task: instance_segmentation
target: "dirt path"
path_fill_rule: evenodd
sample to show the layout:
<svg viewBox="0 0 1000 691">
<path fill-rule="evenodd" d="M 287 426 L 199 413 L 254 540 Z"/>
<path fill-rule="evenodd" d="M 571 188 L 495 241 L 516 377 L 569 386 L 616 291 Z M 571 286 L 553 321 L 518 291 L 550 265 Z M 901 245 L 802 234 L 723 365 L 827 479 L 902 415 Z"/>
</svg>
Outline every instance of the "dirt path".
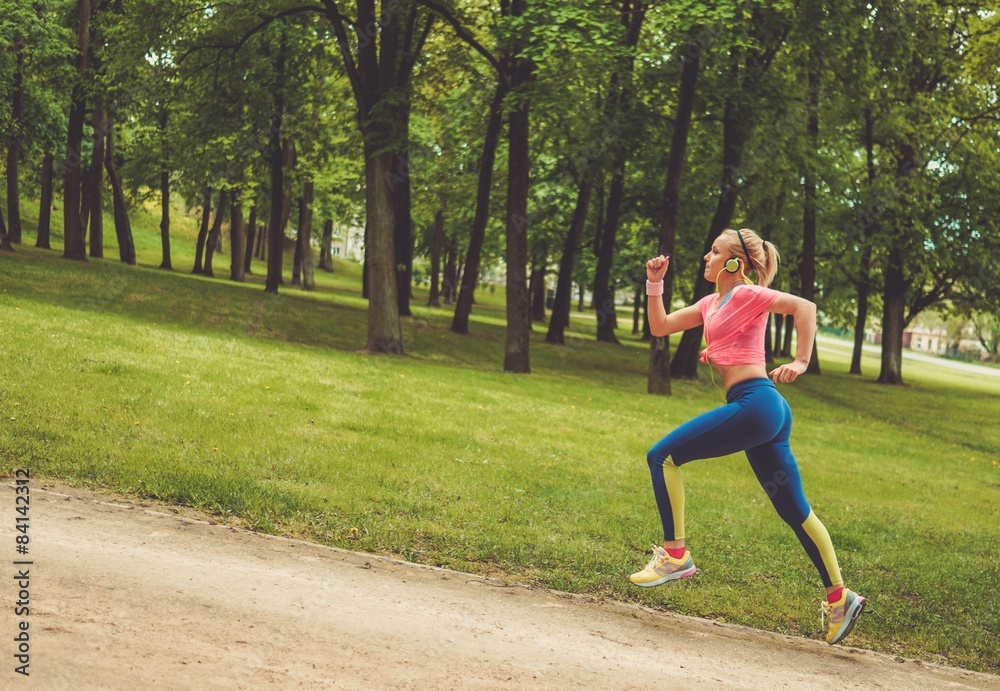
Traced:
<svg viewBox="0 0 1000 691">
<path fill-rule="evenodd" d="M 670 687 L 833 689 L 1000 688 L 999 678 L 727 625 L 542 590 L 502 586 L 485 578 L 246 532 L 192 518 L 192 512 L 138 504 L 32 481 L 30 516 L 30 679 L 14 672 L 18 616 L 10 616 L 18 594 L 15 569 L 14 490 L 10 484 L 0 485 L 0 593 L 1 687 L 44 689 L 268 689 L 273 688 L 422 689 L 665 688 L 653 679 L 671 677 Z"/>
</svg>

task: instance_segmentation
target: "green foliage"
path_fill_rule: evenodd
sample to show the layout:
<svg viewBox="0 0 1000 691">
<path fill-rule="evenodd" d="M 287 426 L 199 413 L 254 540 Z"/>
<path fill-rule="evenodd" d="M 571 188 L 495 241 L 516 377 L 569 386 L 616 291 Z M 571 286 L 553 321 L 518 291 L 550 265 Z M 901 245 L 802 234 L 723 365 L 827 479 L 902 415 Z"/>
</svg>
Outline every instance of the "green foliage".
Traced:
<svg viewBox="0 0 1000 691">
<path fill-rule="evenodd" d="M 68 91 L 73 79 L 73 61 L 75 57 L 75 38 L 71 30 L 62 24 L 62 18 L 75 3 L 67 0 L 42 4 L 22 2 L 15 0 L 0 0 L 0 128 L 5 134 L 4 141 L 16 131 L 12 119 L 12 102 L 17 51 L 22 50 L 24 58 L 24 113 L 20 126 L 22 158 L 35 164 L 45 153 L 57 151 L 59 145 L 65 146 Z M 36 172 L 28 165 L 28 177 Z"/>
<path fill-rule="evenodd" d="M 679 295 L 690 294 L 691 268 L 700 262 L 704 232 L 711 221 L 721 176 L 723 107 L 733 99 L 744 117 L 748 140 L 734 181 L 740 188 L 734 224 L 756 228 L 779 246 L 785 262 L 777 287 L 796 291 L 802 212 L 801 172 L 809 166 L 818 182 L 818 301 L 832 324 L 852 325 L 857 283 L 867 281 L 876 313 L 888 249 L 901 244 L 906 248 L 909 318 L 938 302 L 983 310 L 997 303 L 1000 279 L 988 258 L 997 255 L 998 142 L 996 56 L 998 14 L 987 5 L 943 6 L 927 1 L 883 4 L 772 1 L 667 3 L 648 5 L 638 47 L 626 51 L 620 6 L 586 0 L 558 3 L 529 1 L 522 17 L 505 16 L 497 3 L 444 3 L 451 17 L 434 19 L 413 75 L 409 170 L 417 253 L 428 253 L 435 214 L 445 208 L 446 233 L 463 258 L 473 215 L 485 117 L 497 79 L 495 66 L 457 36 L 452 19 L 495 60 L 511 49 L 535 65 L 530 91 L 508 96 L 506 109 L 530 97 L 532 176 L 528 231 L 533 254 L 546 253 L 548 267 L 557 264 L 580 183 L 588 175 L 597 183 L 574 275 L 589 286 L 596 257 L 590 249 L 606 179 L 618 151 L 627 153 L 626 191 L 612 283 L 626 287 L 642 258 L 655 250 L 680 71 L 684 59 L 700 58 L 697 99 L 684 176 L 675 262 Z M 135 0 L 94 6 L 94 60 L 85 91 L 115 113 L 123 179 L 133 201 L 154 201 L 163 169 L 191 207 L 200 205 L 203 187 L 247 187 L 246 208 L 267 209 L 264 151 L 277 91 L 286 98 L 283 132 L 294 140 L 298 163 L 286 176 L 287 190 L 295 195 L 307 177 L 316 183 L 316 220 L 334 218 L 339 226 L 361 225 L 364 215 L 364 153 L 357 126 L 357 108 L 329 18 L 313 6 L 288 0 L 207 5 L 193 0 Z M 22 171 L 34 190 L 43 152 L 62 152 L 75 53 L 75 3 L 68 0 L 43 5 L 2 0 L 0 15 L 0 124 L 8 123 L 14 37 L 23 36 L 27 59 Z M 499 265 L 503 256 L 506 147 L 498 149 L 483 268 Z M 819 148 L 814 150 L 805 132 L 807 64 L 818 54 L 821 87 Z M 613 79 L 632 60 L 635 66 L 628 108 L 612 108 Z M 866 107 L 875 125 L 874 179 L 870 181 L 862 134 Z M 382 23 L 409 20 L 411 4 L 386 5 Z M 284 77 L 278 81 L 274 63 L 282 40 L 288 49 Z M 83 155 L 88 161 L 92 124 L 88 122 Z M 349 33 L 351 48 L 368 38 Z M 413 18 L 425 21 L 427 8 L 417 8 Z M 916 162 L 900 175 L 905 157 Z"/>
</svg>

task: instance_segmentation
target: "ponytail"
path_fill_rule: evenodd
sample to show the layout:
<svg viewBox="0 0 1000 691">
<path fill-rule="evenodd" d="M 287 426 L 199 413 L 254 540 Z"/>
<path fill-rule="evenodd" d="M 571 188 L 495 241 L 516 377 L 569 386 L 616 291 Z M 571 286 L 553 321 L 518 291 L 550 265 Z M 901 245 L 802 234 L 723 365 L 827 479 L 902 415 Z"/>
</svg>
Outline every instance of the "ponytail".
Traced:
<svg viewBox="0 0 1000 691">
<path fill-rule="evenodd" d="M 779 253 L 774 245 L 767 241 L 763 241 L 762 246 L 763 260 L 761 267 L 758 271 L 758 281 L 759 285 L 766 287 L 770 286 L 777 272 L 780 259 Z"/>
<path fill-rule="evenodd" d="M 751 269 L 757 273 L 757 284 L 763 287 L 771 286 L 777 272 L 780 259 L 777 249 L 772 243 L 762 240 L 754 231 L 743 227 L 739 232 L 731 229 L 724 230 L 719 237 L 725 237 L 733 256 L 739 258 L 744 257 L 743 242 L 749 254 Z M 744 280 L 750 283 L 747 273 L 743 273 Z M 739 242 L 742 236 L 743 243 Z"/>
</svg>

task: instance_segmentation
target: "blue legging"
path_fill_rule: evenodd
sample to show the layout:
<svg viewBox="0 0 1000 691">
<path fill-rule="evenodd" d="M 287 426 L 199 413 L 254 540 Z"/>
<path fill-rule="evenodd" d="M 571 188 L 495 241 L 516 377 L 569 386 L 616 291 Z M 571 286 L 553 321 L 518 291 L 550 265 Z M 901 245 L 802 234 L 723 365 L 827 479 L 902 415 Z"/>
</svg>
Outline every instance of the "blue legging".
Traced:
<svg viewBox="0 0 1000 691">
<path fill-rule="evenodd" d="M 794 531 L 827 586 L 843 584 L 831 540 L 825 528 L 812 511 L 803 491 L 800 473 L 789 443 L 792 420 L 790 407 L 769 378 L 758 378 L 737 383 L 727 393 L 727 404 L 707 412 L 678 427 L 652 447 L 647 455 L 654 493 L 662 522 L 665 541 L 684 539 L 684 495 L 679 466 L 693 460 L 724 456 L 744 450 L 756 476 L 780 516 Z"/>
</svg>

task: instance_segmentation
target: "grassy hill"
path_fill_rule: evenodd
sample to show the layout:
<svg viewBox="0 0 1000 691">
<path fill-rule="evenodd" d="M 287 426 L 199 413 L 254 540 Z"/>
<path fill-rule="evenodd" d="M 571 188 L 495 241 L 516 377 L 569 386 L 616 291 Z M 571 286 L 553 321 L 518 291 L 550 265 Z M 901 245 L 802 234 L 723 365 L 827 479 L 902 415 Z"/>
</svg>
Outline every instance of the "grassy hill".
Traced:
<svg viewBox="0 0 1000 691">
<path fill-rule="evenodd" d="M 532 375 L 503 374 L 503 291 L 481 291 L 468 337 L 450 333 L 450 308 L 426 308 L 426 292 L 417 289 L 413 317 L 404 318 L 405 357 L 394 359 L 364 353 L 366 314 L 358 266 L 339 261 L 333 274 L 320 273 L 315 293 L 285 285 L 278 297 L 263 294 L 263 265 L 244 284 L 190 275 L 196 218 L 174 213 L 174 272 L 159 271 L 158 217 L 140 212 L 134 218 L 140 267 L 127 267 L 111 259 L 74 263 L 33 247 L 35 209 L 26 208 L 25 245 L 0 256 L 0 475 L 29 466 L 33 475 L 205 509 L 239 524 L 358 550 L 395 554 L 406 559 L 814 638 L 820 636 L 818 578 L 792 532 L 777 518 L 744 459 L 737 456 L 685 465 L 690 546 L 701 571 L 695 578 L 650 591 L 633 588 L 626 576 L 643 565 L 660 534 L 645 461 L 645 450 L 673 427 L 723 402 L 725 394 L 708 380 L 676 383 L 669 399 L 645 395 L 648 347 L 626 332 L 619 347 L 593 341 L 594 317 L 573 313 L 571 346 L 552 347 L 537 326 L 532 342 Z M 802 468 L 807 496 L 831 532 L 848 585 L 870 597 L 870 610 L 849 640 L 854 645 L 995 672 L 1000 671 L 999 571 L 1000 381 L 937 373 L 929 366 L 904 365 L 907 387 L 882 387 L 869 377 L 848 377 L 846 356 L 823 353 L 824 374 L 782 388 L 797 417 L 792 444 Z M 218 275 L 228 276 L 228 254 L 216 258 Z"/>
</svg>

